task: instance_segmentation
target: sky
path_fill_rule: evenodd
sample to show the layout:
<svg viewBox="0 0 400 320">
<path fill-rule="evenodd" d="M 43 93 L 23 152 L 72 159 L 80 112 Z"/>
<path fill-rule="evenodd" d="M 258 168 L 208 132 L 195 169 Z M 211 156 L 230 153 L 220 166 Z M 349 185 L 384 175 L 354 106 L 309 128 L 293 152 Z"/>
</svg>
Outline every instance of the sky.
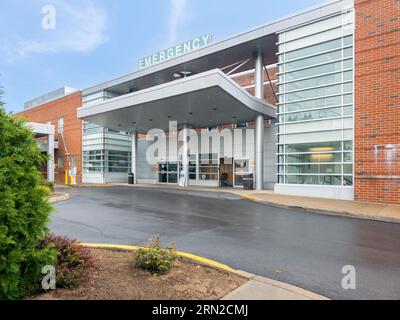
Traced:
<svg viewBox="0 0 400 320">
<path fill-rule="evenodd" d="M 159 51 L 206 33 L 212 33 L 214 41 L 218 41 L 265 24 L 271 21 L 325 2 L 321 0 L 191 0 L 155 0 L 149 1 L 125 0 L 0 0 L 0 85 L 4 87 L 4 101 L 9 112 L 18 112 L 23 110 L 24 102 L 65 85 L 80 89 L 84 89 L 105 81 L 136 71 L 138 67 L 138 60 Z"/>
</svg>

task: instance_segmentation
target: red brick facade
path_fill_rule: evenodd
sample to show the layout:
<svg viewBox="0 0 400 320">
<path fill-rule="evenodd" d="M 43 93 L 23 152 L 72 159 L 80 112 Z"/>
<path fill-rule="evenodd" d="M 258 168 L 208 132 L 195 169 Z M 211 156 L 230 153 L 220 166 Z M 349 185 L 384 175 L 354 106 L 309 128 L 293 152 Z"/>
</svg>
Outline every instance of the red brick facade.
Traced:
<svg viewBox="0 0 400 320">
<path fill-rule="evenodd" d="M 355 43 L 356 47 L 355 94 L 355 189 L 356 199 L 362 201 L 393 204 L 400 204 L 400 47 L 400 0 L 355 0 L 356 24 Z"/>
<path fill-rule="evenodd" d="M 236 76 L 233 76 L 233 80 L 241 86 L 245 88 L 250 94 L 255 95 L 255 89 L 254 85 L 255 81 L 254 76 L 254 72 L 248 74 Z M 277 100 L 272 89 L 270 84 L 268 82 L 268 77 L 264 71 L 264 78 L 266 83 L 267 83 L 264 87 L 264 96 L 266 101 L 274 105 L 277 105 Z M 273 81 L 277 80 L 277 75 L 278 69 L 279 68 L 275 67 L 268 70 L 268 74 L 272 82 Z M 278 91 L 278 87 L 275 81 L 273 85 L 275 93 L 279 92 Z"/>
<path fill-rule="evenodd" d="M 27 110 L 17 114 L 16 117 L 25 119 L 31 122 L 42 123 L 52 122 L 50 123 L 55 126 L 55 140 L 58 140 L 59 144 L 58 150 L 55 150 L 55 179 L 57 183 L 64 183 L 65 179 L 65 170 L 69 169 L 68 161 L 65 150 L 67 150 L 70 156 L 70 159 L 75 156 L 77 165 L 77 183 L 82 183 L 82 121 L 77 118 L 77 110 L 82 104 L 82 97 L 81 92 L 77 92 L 62 98 L 49 102 L 38 107 Z M 58 121 L 60 118 L 64 118 L 64 126 L 63 133 L 65 140 L 65 142 L 62 137 L 58 132 Z M 58 160 L 60 156 L 64 159 L 64 166 L 60 168 L 58 165 Z"/>
</svg>

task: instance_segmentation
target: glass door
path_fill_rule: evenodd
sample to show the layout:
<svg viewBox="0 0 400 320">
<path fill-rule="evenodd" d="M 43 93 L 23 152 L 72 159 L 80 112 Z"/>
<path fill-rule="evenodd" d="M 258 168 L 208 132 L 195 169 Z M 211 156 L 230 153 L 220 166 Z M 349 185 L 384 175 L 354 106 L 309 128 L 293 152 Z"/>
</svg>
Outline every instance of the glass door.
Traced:
<svg viewBox="0 0 400 320">
<path fill-rule="evenodd" d="M 178 183 L 178 163 L 175 161 L 167 161 L 163 162 L 159 162 L 158 169 L 159 183 L 163 183 L 174 184 Z"/>
<path fill-rule="evenodd" d="M 234 162 L 234 187 L 243 187 L 243 177 L 251 173 L 250 170 L 250 160 L 248 159 L 235 159 Z"/>
</svg>

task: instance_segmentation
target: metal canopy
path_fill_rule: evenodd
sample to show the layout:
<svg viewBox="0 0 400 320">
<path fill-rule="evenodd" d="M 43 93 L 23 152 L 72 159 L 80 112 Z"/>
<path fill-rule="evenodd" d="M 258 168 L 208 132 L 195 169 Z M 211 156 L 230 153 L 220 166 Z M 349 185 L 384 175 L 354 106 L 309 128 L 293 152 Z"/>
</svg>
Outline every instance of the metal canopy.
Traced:
<svg viewBox="0 0 400 320">
<path fill-rule="evenodd" d="M 205 128 L 234 123 L 254 121 L 259 113 L 270 119 L 276 119 L 276 108 L 272 105 L 254 97 L 219 70 L 215 69 L 207 72 L 178 80 L 112 99 L 98 105 L 78 109 L 78 117 L 86 121 L 116 130 L 129 132 L 146 133 L 150 130 L 156 128 L 168 131 L 170 121 L 178 121 L 178 126 L 188 125 L 194 128 Z"/>
<path fill-rule="evenodd" d="M 35 138 L 46 137 L 50 135 L 54 135 L 55 133 L 55 128 L 54 126 L 50 124 L 34 123 L 31 122 L 27 124 L 30 129 L 34 132 L 35 136 Z"/>
</svg>

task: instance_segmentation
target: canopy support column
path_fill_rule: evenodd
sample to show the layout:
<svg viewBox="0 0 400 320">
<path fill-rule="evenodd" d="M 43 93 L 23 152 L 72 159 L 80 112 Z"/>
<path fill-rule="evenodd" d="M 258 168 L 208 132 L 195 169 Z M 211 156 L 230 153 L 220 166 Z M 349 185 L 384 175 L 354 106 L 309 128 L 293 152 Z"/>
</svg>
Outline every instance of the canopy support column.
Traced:
<svg viewBox="0 0 400 320">
<path fill-rule="evenodd" d="M 182 167 L 184 182 L 184 187 L 189 187 L 189 145 L 188 141 L 189 137 L 189 129 L 187 125 L 186 124 L 183 128 L 183 137 L 182 156 Z"/>
<path fill-rule="evenodd" d="M 137 136 L 138 136 L 136 132 L 133 132 L 132 135 L 132 139 L 131 158 L 131 171 L 134 175 L 134 184 L 137 184 Z"/>
<path fill-rule="evenodd" d="M 54 134 L 49 134 L 48 137 L 48 153 L 47 172 L 47 178 L 49 182 L 53 182 L 55 181 L 54 174 Z"/>
<path fill-rule="evenodd" d="M 255 131 L 256 139 L 255 154 L 256 168 L 255 172 L 256 186 L 257 191 L 263 190 L 264 180 L 264 116 L 261 114 L 259 114 L 256 119 L 256 133 Z M 262 53 L 258 53 L 256 60 L 255 73 L 255 96 L 260 99 L 264 100 L 264 74 L 263 57 Z"/>
</svg>

